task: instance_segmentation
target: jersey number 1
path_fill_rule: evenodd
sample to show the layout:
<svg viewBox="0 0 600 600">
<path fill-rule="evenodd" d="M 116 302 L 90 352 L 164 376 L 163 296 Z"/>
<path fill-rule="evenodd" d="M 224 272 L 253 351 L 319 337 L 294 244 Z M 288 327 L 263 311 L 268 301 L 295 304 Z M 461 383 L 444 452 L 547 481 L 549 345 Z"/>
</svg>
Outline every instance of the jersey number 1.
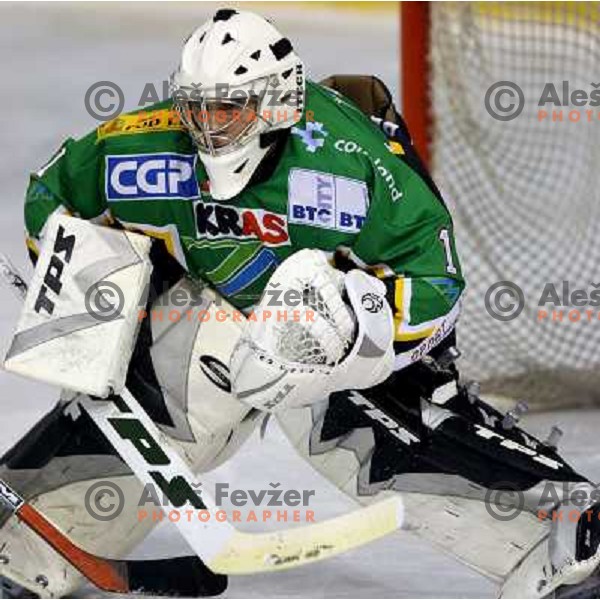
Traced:
<svg viewBox="0 0 600 600">
<path fill-rule="evenodd" d="M 447 273 L 452 274 L 456 274 L 457 270 L 453 263 L 453 258 L 452 254 L 451 247 L 450 235 L 448 229 L 444 228 L 440 230 L 438 238 L 439 237 L 443 245 L 446 256 L 446 269 Z"/>
</svg>

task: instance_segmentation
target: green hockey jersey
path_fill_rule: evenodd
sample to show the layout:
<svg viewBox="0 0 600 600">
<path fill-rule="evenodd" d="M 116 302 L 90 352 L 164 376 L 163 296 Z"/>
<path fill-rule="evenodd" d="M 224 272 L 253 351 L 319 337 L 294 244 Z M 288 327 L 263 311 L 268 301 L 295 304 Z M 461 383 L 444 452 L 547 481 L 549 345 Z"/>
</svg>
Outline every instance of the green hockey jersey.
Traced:
<svg viewBox="0 0 600 600">
<path fill-rule="evenodd" d="M 386 281 L 395 316 L 398 367 L 418 359 L 451 330 L 458 314 L 458 300 L 464 286 L 456 250 L 450 214 L 431 182 L 409 159 L 413 150 L 392 137 L 388 137 L 347 98 L 317 83 L 308 82 L 304 114 L 291 131 L 269 177 L 246 187 L 238 196 L 225 202 L 212 200 L 208 179 L 191 141 L 169 101 L 116 118 L 78 140 L 68 139 L 44 167 L 32 174 L 26 198 L 25 217 L 29 248 L 34 252 L 48 217 L 56 210 L 66 210 L 79 217 L 110 225 L 116 221 L 125 227 L 163 240 L 168 250 L 193 277 L 204 279 L 239 309 L 255 304 L 274 269 L 287 257 L 301 248 L 316 248 L 351 261 Z"/>
</svg>

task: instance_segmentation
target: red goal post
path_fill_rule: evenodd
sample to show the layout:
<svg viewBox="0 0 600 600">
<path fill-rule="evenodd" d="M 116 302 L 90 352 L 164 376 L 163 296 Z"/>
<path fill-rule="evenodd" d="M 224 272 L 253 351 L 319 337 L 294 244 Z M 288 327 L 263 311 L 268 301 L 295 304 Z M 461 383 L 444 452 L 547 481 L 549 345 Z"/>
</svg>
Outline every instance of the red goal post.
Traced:
<svg viewBox="0 0 600 600">
<path fill-rule="evenodd" d="M 400 2 L 400 38 L 401 66 L 400 81 L 402 96 L 402 108 L 403 116 L 410 130 L 415 147 L 424 163 L 429 165 L 429 138 L 431 114 L 429 92 L 430 71 L 429 54 L 429 24 L 430 6 L 428 2 L 419 1 L 411 2 Z"/>
</svg>

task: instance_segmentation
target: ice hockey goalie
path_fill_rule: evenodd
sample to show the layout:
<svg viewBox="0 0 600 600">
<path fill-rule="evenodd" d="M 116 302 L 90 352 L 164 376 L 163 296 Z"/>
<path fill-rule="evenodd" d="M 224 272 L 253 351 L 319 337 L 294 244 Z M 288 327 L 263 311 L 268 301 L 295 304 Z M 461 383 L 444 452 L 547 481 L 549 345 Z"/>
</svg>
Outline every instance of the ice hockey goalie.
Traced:
<svg viewBox="0 0 600 600">
<path fill-rule="evenodd" d="M 37 341 L 23 334 L 38 322 L 26 311 L 6 361 L 17 371 L 69 388 L 96 395 L 126 386 L 196 472 L 210 470 L 244 447 L 242 442 L 266 415 L 273 414 L 301 456 L 359 504 L 368 505 L 384 494 L 396 494 L 405 507 L 402 528 L 426 539 L 497 582 L 504 597 L 538 597 L 573 594 L 593 582 L 600 559 L 600 508 L 591 483 L 565 463 L 552 444 L 542 443 L 477 397 L 477 388 L 459 380 L 455 331 L 464 284 L 449 210 L 411 145 L 409 134 L 382 81 L 369 76 L 333 76 L 320 83 L 309 80 L 291 41 L 261 16 L 224 8 L 188 37 L 172 81 L 173 99 L 104 123 L 79 140 L 68 139 L 30 181 L 24 208 L 31 258 L 50 261 L 62 218 L 85 222 L 94 241 L 87 249 L 90 268 L 78 285 L 98 283 L 98 272 L 117 277 L 134 245 L 151 267 L 143 309 L 170 308 L 177 289 L 191 304 L 205 285 L 245 316 L 236 323 L 144 319 L 106 341 L 120 361 L 104 361 L 99 336 L 87 321 L 49 341 L 70 367 L 31 362 Z M 62 400 L 1 459 L 0 476 L 89 552 L 122 558 L 148 534 L 152 523 L 137 521 L 132 505 L 142 488 L 124 461 L 65 393 Z M 0 521 L 0 575 L 29 593 L 59 597 L 73 594 L 83 582 L 77 571 L 13 517 Z M 128 503 L 117 519 L 101 523 L 84 510 L 85 493 L 93 481 L 118 479 Z M 518 503 L 519 514 L 509 522 L 490 512 L 490 492 L 503 492 L 503 504 Z M 552 519 L 552 513 L 569 510 L 576 495 L 585 520 Z M 119 285 L 131 291 L 142 279 L 122 274 Z M 202 376 L 213 379 L 212 394 L 202 393 Z M 297 318 L 277 319 L 277 311 L 297 311 Z M 550 484 L 558 484 L 559 495 L 540 494 Z M 36 270 L 37 281 L 43 281 L 49 261 Z M 96 366 L 86 374 L 85 361 Z"/>
</svg>

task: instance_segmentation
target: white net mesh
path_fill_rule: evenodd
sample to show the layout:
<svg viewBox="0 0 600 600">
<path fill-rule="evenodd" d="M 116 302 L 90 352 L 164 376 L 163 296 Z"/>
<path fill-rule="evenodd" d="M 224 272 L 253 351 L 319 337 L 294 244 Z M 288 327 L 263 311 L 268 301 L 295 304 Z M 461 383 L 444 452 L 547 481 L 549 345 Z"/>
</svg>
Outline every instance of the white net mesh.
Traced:
<svg viewBox="0 0 600 600">
<path fill-rule="evenodd" d="M 434 121 L 432 157 L 434 178 L 454 211 L 458 244 L 468 287 L 458 334 L 464 357 L 461 371 L 482 381 L 484 391 L 543 402 L 545 406 L 600 403 L 600 308 L 589 301 L 582 306 L 537 306 L 546 284 L 551 282 L 562 297 L 565 280 L 571 288 L 592 292 L 600 277 L 597 265 L 600 254 L 600 107 L 574 105 L 571 98 L 566 106 L 537 106 L 546 83 L 554 83 L 562 100 L 563 81 L 568 81 L 569 91 L 580 89 L 590 93 L 600 78 L 600 11 L 597 3 L 532 3 L 432 2 L 431 47 L 432 72 L 431 85 Z M 489 316 L 483 300 L 491 285 L 502 280 L 514 281 L 523 291 L 526 307 L 513 321 L 499 321 Z M 491 117 L 485 105 L 486 90 L 499 81 L 515 82 L 522 90 L 525 101 L 521 115 L 505 122 Z M 551 117 L 540 120 L 540 109 L 562 111 L 562 122 Z M 506 95 L 498 100 L 506 106 L 512 100 Z M 539 317 L 541 307 L 549 312 L 549 318 Z M 555 320 L 563 310 L 562 322 Z"/>
</svg>

